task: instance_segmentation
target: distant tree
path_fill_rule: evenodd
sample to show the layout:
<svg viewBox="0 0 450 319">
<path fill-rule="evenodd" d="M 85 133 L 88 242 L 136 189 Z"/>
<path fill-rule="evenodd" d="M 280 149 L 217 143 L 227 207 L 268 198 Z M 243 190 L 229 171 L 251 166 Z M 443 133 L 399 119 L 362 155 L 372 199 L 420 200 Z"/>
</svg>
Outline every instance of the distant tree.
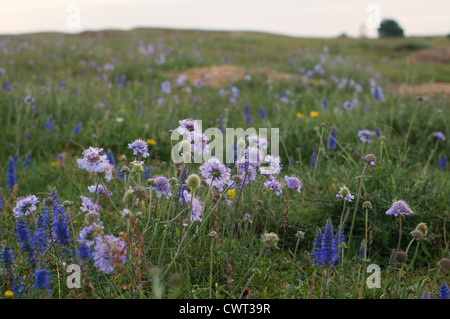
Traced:
<svg viewBox="0 0 450 319">
<path fill-rule="evenodd" d="M 403 30 L 395 20 L 385 19 L 380 23 L 380 27 L 378 29 L 378 33 L 380 38 L 389 37 L 403 37 L 404 35 Z"/>
</svg>

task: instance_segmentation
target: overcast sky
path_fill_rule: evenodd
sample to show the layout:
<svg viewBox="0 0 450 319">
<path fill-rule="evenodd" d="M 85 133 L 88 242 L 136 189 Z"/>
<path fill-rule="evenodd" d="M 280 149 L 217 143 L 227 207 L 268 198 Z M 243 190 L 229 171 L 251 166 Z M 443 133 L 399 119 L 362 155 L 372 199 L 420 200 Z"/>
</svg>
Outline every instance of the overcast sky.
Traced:
<svg viewBox="0 0 450 319">
<path fill-rule="evenodd" d="M 0 0 L 0 34 L 11 34 L 47 31 L 55 31 L 72 33 L 87 30 L 116 29 L 124 30 L 139 27 L 155 27 L 224 30 L 259 31 L 306 37 L 333 37 L 345 32 L 348 36 L 359 36 L 362 31 L 368 36 L 376 36 L 375 22 L 385 18 L 394 18 L 405 31 L 405 35 L 445 35 L 450 33 L 450 0 L 289 0 L 12 0 Z"/>
</svg>

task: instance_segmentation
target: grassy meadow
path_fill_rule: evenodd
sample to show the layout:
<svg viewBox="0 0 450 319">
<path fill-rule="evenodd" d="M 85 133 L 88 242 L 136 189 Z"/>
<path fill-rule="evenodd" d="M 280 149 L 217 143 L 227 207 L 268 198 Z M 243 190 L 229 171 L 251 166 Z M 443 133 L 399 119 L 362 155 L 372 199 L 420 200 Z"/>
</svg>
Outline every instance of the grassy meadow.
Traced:
<svg viewBox="0 0 450 319">
<path fill-rule="evenodd" d="M 324 39 L 295 38 L 261 33 L 137 29 L 129 31 L 104 31 L 75 34 L 48 33 L 0 37 L 0 208 L 0 292 L 2 298 L 83 298 L 296 299 L 408 299 L 448 297 L 450 226 L 448 179 L 450 63 L 437 59 L 421 59 L 423 53 L 449 49 L 449 37 L 417 37 L 386 39 L 356 39 L 344 37 Z M 255 168 L 255 176 L 228 162 L 230 184 L 212 188 L 199 163 L 172 163 L 170 134 L 185 119 L 202 120 L 202 128 L 279 128 L 281 171 L 268 177 Z M 80 168 L 79 160 L 90 146 L 104 149 L 94 159 L 102 162 L 104 156 L 113 168 L 112 176 Z M 78 264 L 81 276 L 78 288 L 67 287 L 68 265 Z M 411 210 L 398 216 L 386 214 L 397 200 L 406 202 Z M 372 263 L 380 267 L 380 286 L 369 288 L 374 272 L 366 270 Z M 128 146 L 140 138 L 148 149 L 148 156 Z M 295 175 L 300 182 L 300 188 L 292 188 L 285 177 Z M 161 192 L 159 181 L 169 182 L 170 191 Z M 39 199 L 36 203 L 22 201 L 33 194 Z"/>
</svg>

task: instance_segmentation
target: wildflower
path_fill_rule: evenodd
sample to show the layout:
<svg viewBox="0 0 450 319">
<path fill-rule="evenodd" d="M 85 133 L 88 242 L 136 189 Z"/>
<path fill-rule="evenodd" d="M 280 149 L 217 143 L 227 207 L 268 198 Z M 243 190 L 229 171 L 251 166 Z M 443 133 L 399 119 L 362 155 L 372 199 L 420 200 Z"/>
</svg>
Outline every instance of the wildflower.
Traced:
<svg viewBox="0 0 450 319">
<path fill-rule="evenodd" d="M 182 86 L 186 81 L 186 77 L 183 75 L 181 75 L 177 78 L 176 83 L 176 87 L 178 88 Z"/>
<path fill-rule="evenodd" d="M 345 186 L 341 187 L 337 195 L 336 193 L 336 198 L 344 198 L 345 201 L 352 202 L 354 198 L 354 195 L 351 194 L 349 189 L 344 185 Z"/>
<path fill-rule="evenodd" d="M 372 210 L 373 206 L 372 208 L 372 205 L 370 201 L 365 201 L 362 206 L 364 209 L 368 209 Z"/>
<path fill-rule="evenodd" d="M 415 230 L 413 231 L 409 234 L 419 242 L 423 240 L 424 238 L 424 234 L 419 230 Z"/>
<path fill-rule="evenodd" d="M 196 221 L 200 222 L 202 221 L 203 209 L 204 211 L 203 203 L 199 200 L 197 196 L 190 193 L 186 190 L 184 190 L 183 193 L 184 201 L 185 201 L 187 205 L 192 207 L 190 219 L 192 221 Z M 192 203 L 191 205 L 191 201 L 192 199 Z"/>
<path fill-rule="evenodd" d="M 12 190 L 15 184 L 17 184 L 16 169 L 16 164 L 13 158 L 11 157 L 9 157 L 7 168 L 7 183 L 10 190 Z"/>
<path fill-rule="evenodd" d="M 313 172 L 315 169 L 316 162 L 317 158 L 317 154 L 318 155 L 316 151 L 315 151 L 311 153 L 310 164 L 312 168 Z"/>
<path fill-rule="evenodd" d="M 47 270 L 42 270 L 38 268 L 37 270 L 36 268 L 35 275 L 36 279 L 35 280 L 35 285 L 34 287 L 38 289 L 43 289 L 47 291 L 50 285 L 50 272 Z"/>
<path fill-rule="evenodd" d="M 276 175 L 280 173 L 282 169 L 281 159 L 280 156 L 276 156 L 268 155 L 264 158 L 264 163 L 268 163 L 269 167 L 261 167 L 259 170 L 261 174 L 268 175 Z"/>
<path fill-rule="evenodd" d="M 447 140 L 446 139 L 446 138 L 442 132 L 434 132 L 433 135 L 434 136 L 443 141 Z"/>
<path fill-rule="evenodd" d="M 99 203 L 98 202 L 94 204 L 91 198 L 85 197 L 86 196 L 81 196 L 82 201 L 82 205 L 79 209 L 83 212 L 93 211 L 91 212 L 97 212 L 102 209 Z"/>
<path fill-rule="evenodd" d="M 370 166 L 375 167 L 376 161 L 376 156 L 373 154 L 369 154 L 365 156 L 364 156 L 362 160 L 366 163 L 369 163 Z"/>
<path fill-rule="evenodd" d="M 3 250 L 2 255 L 2 261 L 3 265 L 6 270 L 10 270 L 13 264 L 14 260 L 14 254 L 12 249 L 10 246 L 6 245 Z"/>
<path fill-rule="evenodd" d="M 14 295 L 14 293 L 12 291 L 8 290 L 5 292 L 5 298 L 8 299 L 12 299 Z"/>
<path fill-rule="evenodd" d="M 163 83 L 162 81 L 161 88 L 161 92 L 165 94 L 169 94 L 171 93 L 171 89 L 170 82 L 168 81 L 164 81 Z"/>
<path fill-rule="evenodd" d="M 29 215 L 31 213 L 36 210 L 36 205 L 39 201 L 39 198 L 34 195 L 29 195 L 25 197 L 20 197 L 16 202 L 16 206 L 13 210 L 13 215 L 16 217 L 20 217 Z"/>
<path fill-rule="evenodd" d="M 78 167 L 81 169 L 84 169 L 89 172 L 93 172 L 102 173 L 106 168 L 106 164 L 108 164 L 107 157 L 106 155 L 99 155 L 103 150 L 102 148 L 92 147 L 87 148 L 89 149 L 84 150 L 82 154 L 84 157 L 77 160 Z"/>
<path fill-rule="evenodd" d="M 137 156 L 142 153 L 142 157 L 145 158 L 149 156 L 148 147 L 147 143 L 141 139 L 137 139 L 132 143 L 128 144 L 128 149 L 129 149 L 133 150 L 133 154 L 136 156 Z"/>
<path fill-rule="evenodd" d="M 263 243 L 265 248 L 277 248 L 277 244 L 279 240 L 279 238 L 277 234 L 273 232 L 269 232 L 271 233 L 265 233 L 261 236 L 261 240 Z"/>
<path fill-rule="evenodd" d="M 231 200 L 235 197 L 235 189 L 233 188 L 234 189 L 229 189 L 227 193 L 227 197 L 230 201 Z"/>
<path fill-rule="evenodd" d="M 328 148 L 331 149 L 336 149 L 336 145 L 337 131 L 335 126 L 333 126 L 331 130 L 331 131 L 328 143 Z"/>
<path fill-rule="evenodd" d="M 94 222 L 90 225 L 85 227 L 79 232 L 79 236 L 77 240 L 80 245 L 84 245 L 88 247 L 90 247 L 95 244 L 96 240 L 97 237 L 103 235 L 103 223 L 101 222 L 98 223 Z"/>
<path fill-rule="evenodd" d="M 449 299 L 450 294 L 449 293 L 449 289 L 446 283 L 444 281 L 442 285 L 440 288 L 439 293 L 438 295 L 440 299 Z"/>
<path fill-rule="evenodd" d="M 322 239 L 323 235 L 321 229 L 318 227 L 316 231 L 316 235 L 314 241 L 313 249 L 313 253 L 311 256 L 312 261 L 313 265 L 320 265 L 323 263 L 322 262 L 320 258 L 320 254 L 322 246 Z"/>
<path fill-rule="evenodd" d="M 50 116 L 44 126 L 46 130 L 50 131 L 52 130 L 54 126 L 53 121 L 53 117 Z"/>
<path fill-rule="evenodd" d="M 304 118 L 306 117 L 302 114 L 303 113 L 298 112 L 296 114 L 297 118 L 301 118 L 299 119 Z"/>
<path fill-rule="evenodd" d="M 395 254 L 395 259 L 398 263 L 402 263 L 407 261 L 408 257 L 407 253 L 403 251 L 397 251 Z"/>
<path fill-rule="evenodd" d="M 107 157 L 108 163 L 113 166 L 115 165 L 115 159 L 114 155 L 111 150 L 108 150 L 107 155 L 106 153 Z"/>
<path fill-rule="evenodd" d="M 199 187 L 201 182 L 200 177 L 196 174 L 192 174 L 187 178 L 186 183 L 187 185 L 193 189 L 197 188 Z"/>
<path fill-rule="evenodd" d="M 443 269 L 447 271 L 450 271 L 450 259 L 446 258 L 442 258 L 444 259 L 439 260 L 438 265 Z"/>
<path fill-rule="evenodd" d="M 319 116 L 319 113 L 316 111 L 311 111 L 310 114 L 310 116 L 314 118 Z"/>
<path fill-rule="evenodd" d="M 182 135 L 186 134 L 190 137 L 191 136 L 191 132 L 197 131 L 201 131 L 198 121 L 188 118 L 189 119 L 180 120 L 179 122 L 179 126 L 177 129 L 178 132 Z"/>
<path fill-rule="evenodd" d="M 264 138 L 258 135 L 251 135 L 247 137 L 248 142 L 249 140 L 249 145 L 250 145 L 248 149 L 250 153 L 250 149 L 256 150 L 263 149 L 263 150 L 267 149 L 269 142 Z"/>
<path fill-rule="evenodd" d="M 262 119 L 264 119 L 266 116 L 267 115 L 265 109 L 261 106 L 259 110 L 259 117 Z"/>
<path fill-rule="evenodd" d="M 157 144 L 155 140 L 151 139 L 148 139 L 147 142 L 149 145 L 156 145 Z"/>
<path fill-rule="evenodd" d="M 156 195 L 159 199 L 161 196 L 165 196 L 168 200 L 172 195 L 171 191 L 170 190 L 170 184 L 166 177 L 162 176 L 157 177 L 153 178 L 155 185 L 151 187 L 151 189 L 156 191 Z"/>
<path fill-rule="evenodd" d="M 295 235 L 296 238 L 300 239 L 304 239 L 305 235 L 306 234 L 302 231 L 297 231 Z"/>
<path fill-rule="evenodd" d="M 334 240 L 335 239 L 333 226 L 330 219 L 328 219 L 326 224 L 322 238 L 322 242 L 320 252 L 320 256 L 321 264 L 327 264 L 331 266 L 334 264 L 335 260 L 336 252 L 336 248 Z"/>
<path fill-rule="evenodd" d="M 386 213 L 388 215 L 392 215 L 396 216 L 400 215 L 401 216 L 406 215 L 410 215 L 414 213 L 410 208 L 407 203 L 402 200 L 394 201 L 391 207 Z"/>
<path fill-rule="evenodd" d="M 446 156 L 441 157 L 438 161 L 437 164 L 438 169 L 443 170 L 445 170 L 446 169 L 448 160 Z"/>
<path fill-rule="evenodd" d="M 218 191 L 222 191 L 225 184 L 231 184 L 230 175 L 231 169 L 226 166 L 222 163 L 216 157 L 212 157 L 199 168 L 203 177 L 207 180 L 206 181 L 211 187 L 215 187 Z"/>
<path fill-rule="evenodd" d="M 271 190 L 276 192 L 274 193 L 278 196 L 280 196 L 282 193 L 282 184 L 274 178 L 272 176 L 269 181 L 265 182 L 264 183 L 264 187 L 268 187 Z"/>
<path fill-rule="evenodd" d="M 92 256 L 94 261 L 94 266 L 107 273 L 113 272 L 113 269 L 121 264 L 125 263 L 126 259 L 126 253 L 125 242 L 117 238 L 112 235 L 106 235 L 104 236 L 98 236 L 96 239 L 96 244 Z"/>
<path fill-rule="evenodd" d="M 369 143 L 369 144 L 373 142 L 373 138 L 375 134 L 374 132 L 366 129 L 364 130 L 362 130 L 358 131 L 358 136 L 361 141 L 361 142 L 365 143 Z"/>
<path fill-rule="evenodd" d="M 284 180 L 287 184 L 287 187 L 290 188 L 296 189 L 299 193 L 301 193 L 301 189 L 303 185 L 301 180 L 295 175 L 291 175 L 290 177 L 286 175 L 285 174 Z"/>
<path fill-rule="evenodd" d="M 76 134 L 75 135 L 79 133 L 82 127 L 82 123 L 78 123 L 74 128 L 72 132 L 72 134 Z"/>
</svg>

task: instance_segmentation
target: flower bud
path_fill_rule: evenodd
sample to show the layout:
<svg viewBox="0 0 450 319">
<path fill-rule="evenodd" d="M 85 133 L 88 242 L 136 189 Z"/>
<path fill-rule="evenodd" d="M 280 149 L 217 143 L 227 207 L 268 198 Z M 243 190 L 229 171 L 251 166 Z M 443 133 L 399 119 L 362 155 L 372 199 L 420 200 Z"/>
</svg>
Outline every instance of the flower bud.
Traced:
<svg viewBox="0 0 450 319">
<path fill-rule="evenodd" d="M 400 263 L 406 262 L 408 260 L 408 256 L 406 252 L 402 251 L 398 251 L 395 253 L 395 257 L 394 257 L 397 262 Z"/>
<path fill-rule="evenodd" d="M 187 185 L 193 189 L 200 187 L 201 181 L 200 177 L 196 174 L 192 174 L 187 178 L 186 183 Z"/>
</svg>

